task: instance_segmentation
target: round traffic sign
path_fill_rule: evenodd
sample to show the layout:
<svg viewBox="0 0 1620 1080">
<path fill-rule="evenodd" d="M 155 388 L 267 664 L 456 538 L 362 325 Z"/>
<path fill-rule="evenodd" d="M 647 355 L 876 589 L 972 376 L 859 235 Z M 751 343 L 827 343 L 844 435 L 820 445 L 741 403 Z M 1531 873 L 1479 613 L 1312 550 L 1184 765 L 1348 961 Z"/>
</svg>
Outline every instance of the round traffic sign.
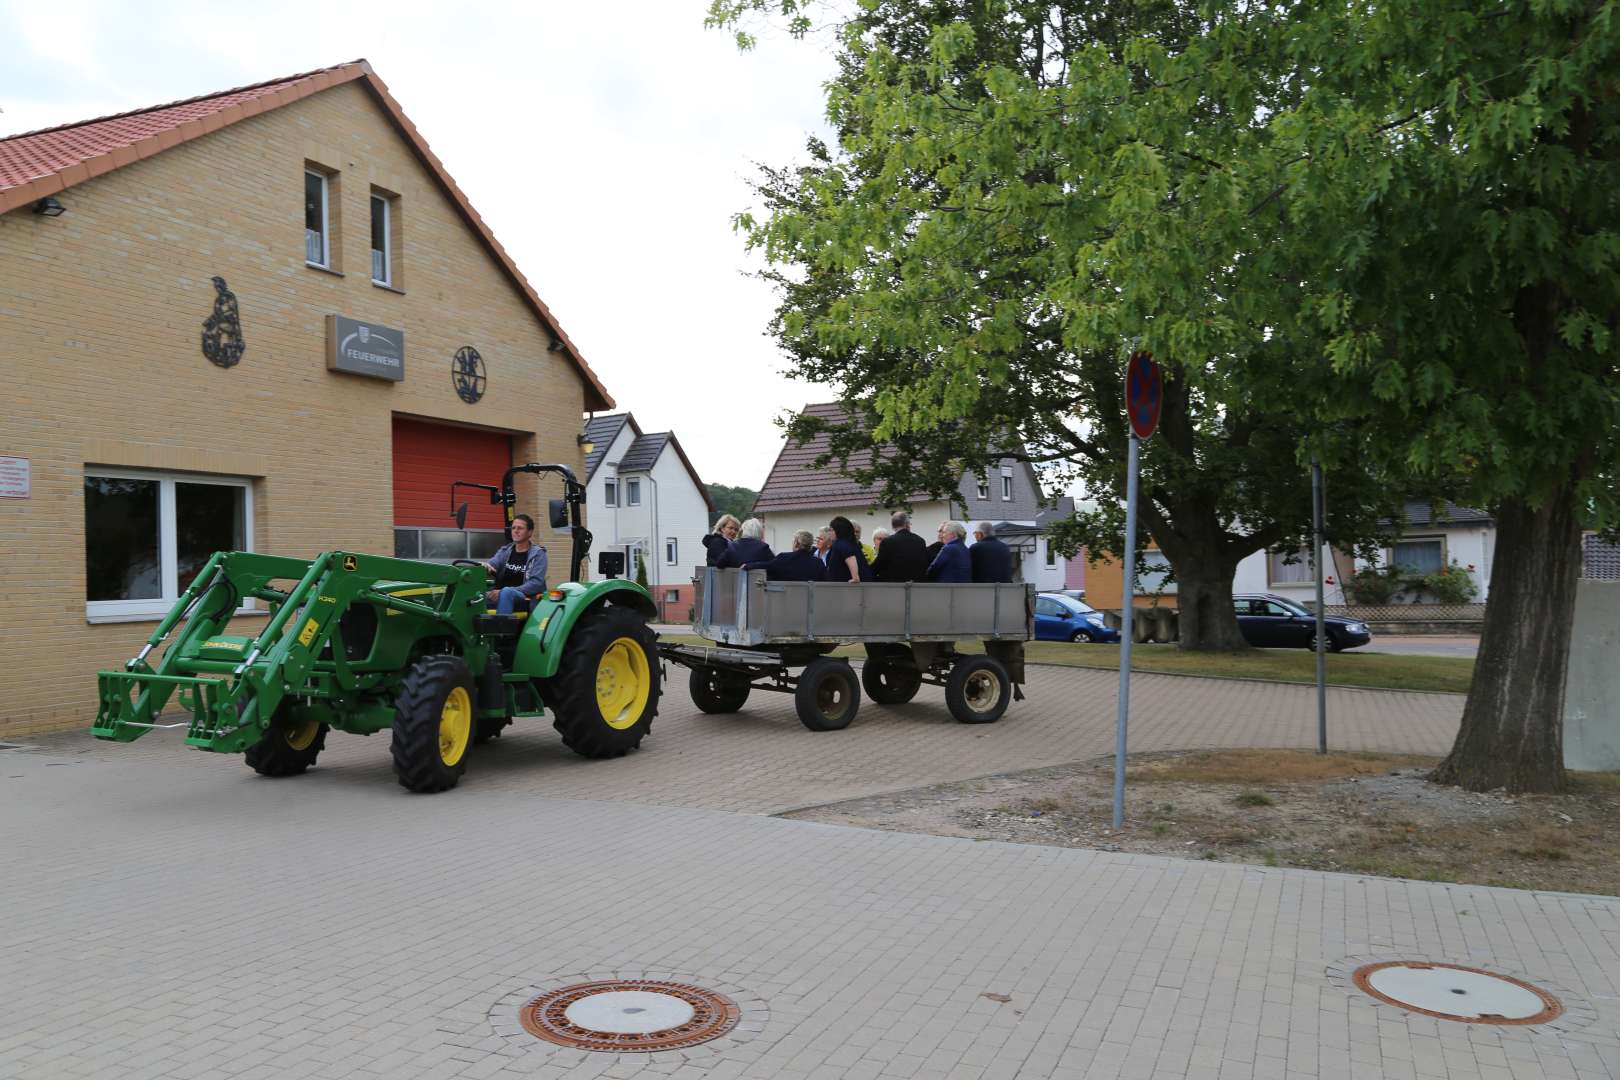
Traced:
<svg viewBox="0 0 1620 1080">
<path fill-rule="evenodd" d="M 1126 404 L 1131 428 L 1140 439 L 1148 439 L 1155 433 L 1159 422 L 1163 396 L 1163 379 L 1161 369 L 1153 360 L 1151 352 L 1139 351 L 1131 354 L 1127 371 Z"/>
</svg>

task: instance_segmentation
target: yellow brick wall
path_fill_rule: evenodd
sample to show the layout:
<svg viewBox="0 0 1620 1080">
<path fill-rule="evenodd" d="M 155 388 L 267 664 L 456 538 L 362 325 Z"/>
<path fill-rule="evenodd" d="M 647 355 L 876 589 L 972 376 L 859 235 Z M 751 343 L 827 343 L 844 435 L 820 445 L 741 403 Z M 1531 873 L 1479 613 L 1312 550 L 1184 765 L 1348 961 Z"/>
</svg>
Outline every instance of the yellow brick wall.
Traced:
<svg viewBox="0 0 1620 1080">
<path fill-rule="evenodd" d="M 516 460 L 560 461 L 584 469 L 577 443 L 585 386 L 505 274 L 361 84 L 349 83 L 220 130 L 69 189 L 59 196 L 68 213 L 47 219 L 22 208 L 0 218 L 0 454 L 31 458 L 32 498 L 0 502 L 0 736 L 88 726 L 95 709 L 95 670 L 118 666 L 135 653 L 156 622 L 89 625 L 85 612 L 83 477 L 86 464 L 243 475 L 254 478 L 254 549 L 304 557 L 332 547 L 392 554 L 391 420 L 396 413 L 511 431 Z M 329 312 L 406 330 L 405 381 L 389 383 L 325 370 L 325 317 Z M 307 160 L 338 172 L 332 253 L 341 275 L 308 268 L 303 261 L 303 172 Z M 239 366 L 221 370 L 200 352 L 200 331 L 214 304 L 213 275 L 223 276 L 239 300 L 246 352 Z M 369 197 L 372 184 L 397 194 L 399 292 L 370 282 Z M 450 383 L 450 357 L 464 343 L 478 348 L 489 370 L 487 395 L 477 405 L 461 402 Z M 523 477 L 519 506 L 535 514 L 555 568 L 566 564 L 566 544 L 545 529 L 543 497 L 561 494 L 558 484 Z M 236 633 L 263 622 L 243 619 Z"/>
</svg>

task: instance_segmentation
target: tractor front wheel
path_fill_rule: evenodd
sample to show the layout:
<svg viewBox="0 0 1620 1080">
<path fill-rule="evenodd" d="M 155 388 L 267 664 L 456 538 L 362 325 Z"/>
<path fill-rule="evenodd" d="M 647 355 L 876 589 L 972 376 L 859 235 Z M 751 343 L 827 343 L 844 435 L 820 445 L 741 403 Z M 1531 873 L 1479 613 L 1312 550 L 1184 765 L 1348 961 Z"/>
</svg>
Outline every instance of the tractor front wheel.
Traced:
<svg viewBox="0 0 1620 1080">
<path fill-rule="evenodd" d="M 259 741 L 245 750 L 245 763 L 261 775 L 272 777 L 287 777 L 301 774 L 314 764 L 323 747 L 329 726 L 306 717 L 301 709 L 284 700 L 271 724 Z"/>
<path fill-rule="evenodd" d="M 475 720 L 473 679 L 464 661 L 456 655 L 426 656 L 411 667 L 405 675 L 396 701 L 391 750 L 396 775 L 400 784 L 413 792 L 432 793 L 455 787 L 464 770 L 466 756 L 473 739 Z"/>
<path fill-rule="evenodd" d="M 582 756 L 595 759 L 619 757 L 637 748 L 650 729 L 661 690 L 655 635 L 643 616 L 627 607 L 606 604 L 584 614 L 572 629 L 555 676 L 548 682 L 555 726 L 566 746 Z"/>
</svg>

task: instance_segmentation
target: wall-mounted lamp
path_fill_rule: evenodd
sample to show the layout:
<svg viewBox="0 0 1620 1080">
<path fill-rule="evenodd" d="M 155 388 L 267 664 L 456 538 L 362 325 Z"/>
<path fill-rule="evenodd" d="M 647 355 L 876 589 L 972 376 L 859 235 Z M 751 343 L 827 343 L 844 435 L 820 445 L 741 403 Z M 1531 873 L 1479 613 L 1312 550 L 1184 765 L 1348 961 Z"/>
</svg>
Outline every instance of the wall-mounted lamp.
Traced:
<svg viewBox="0 0 1620 1080">
<path fill-rule="evenodd" d="M 591 454 L 594 450 L 594 444 L 587 434 L 581 433 L 575 438 L 578 444 L 586 455 Z"/>
<path fill-rule="evenodd" d="M 37 201 L 34 205 L 33 209 L 36 214 L 49 217 L 57 217 L 65 213 L 65 207 L 54 197 L 47 196 Z"/>
<path fill-rule="evenodd" d="M 548 351 L 553 352 L 565 351 L 566 347 L 560 338 L 552 340 L 548 346 Z"/>
</svg>

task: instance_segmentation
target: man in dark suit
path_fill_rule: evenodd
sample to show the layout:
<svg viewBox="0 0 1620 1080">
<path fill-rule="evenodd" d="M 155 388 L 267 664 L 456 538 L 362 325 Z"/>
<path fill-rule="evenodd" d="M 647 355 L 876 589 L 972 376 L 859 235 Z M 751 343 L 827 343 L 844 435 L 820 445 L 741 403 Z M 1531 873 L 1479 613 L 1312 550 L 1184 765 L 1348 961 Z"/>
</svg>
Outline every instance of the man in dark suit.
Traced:
<svg viewBox="0 0 1620 1080">
<path fill-rule="evenodd" d="M 962 522 L 948 521 L 940 526 L 938 535 L 941 546 L 938 553 L 927 569 L 925 580 L 940 583 L 970 583 L 973 579 L 969 551 L 965 545 L 966 529 Z"/>
<path fill-rule="evenodd" d="M 794 534 L 792 551 L 776 555 L 773 559 L 745 564 L 744 570 L 765 569 L 769 581 L 821 581 L 826 579 L 826 565 L 815 553 L 815 538 L 807 531 L 800 531 Z"/>
<path fill-rule="evenodd" d="M 911 531 L 909 515 L 904 511 L 894 513 L 891 518 L 892 533 L 882 541 L 871 567 L 878 582 L 909 582 L 924 581 L 930 561 L 925 542 Z"/>
<path fill-rule="evenodd" d="M 714 564 L 720 568 L 742 567 L 750 563 L 771 560 L 775 554 L 762 539 L 763 524 L 758 518 L 752 518 L 742 524 L 740 534 Z"/>
<path fill-rule="evenodd" d="M 975 528 L 975 543 L 968 549 L 972 568 L 972 582 L 1008 583 L 1012 581 L 1013 561 L 1011 549 L 994 534 L 994 527 L 990 522 L 980 521 Z"/>
</svg>

